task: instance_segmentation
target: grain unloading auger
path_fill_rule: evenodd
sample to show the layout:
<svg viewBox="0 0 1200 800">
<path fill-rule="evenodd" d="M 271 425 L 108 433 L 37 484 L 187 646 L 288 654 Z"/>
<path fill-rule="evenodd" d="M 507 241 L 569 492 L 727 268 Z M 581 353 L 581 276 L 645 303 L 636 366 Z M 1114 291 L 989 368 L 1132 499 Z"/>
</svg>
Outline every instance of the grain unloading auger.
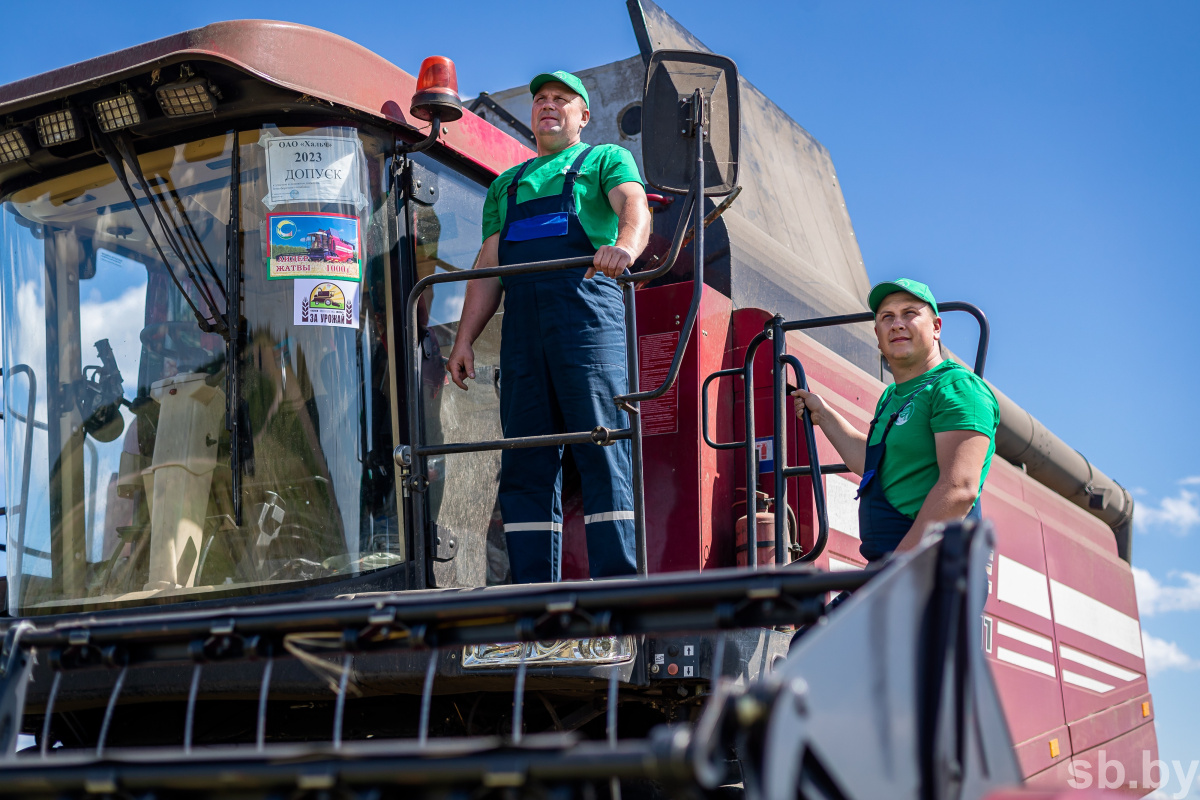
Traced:
<svg viewBox="0 0 1200 800">
<path fill-rule="evenodd" d="M 500 797 L 592 797 L 620 781 L 628 793 L 651 784 L 666 792 L 720 796 L 722 787 L 741 782 L 750 798 L 975 798 L 1021 781 L 980 640 L 980 618 L 987 592 L 984 572 L 994 540 L 990 525 L 951 525 L 881 571 L 836 574 L 800 566 L 768 571 L 721 570 L 708 573 L 446 593 L 348 598 L 335 602 L 83 621 L 43 627 L 26 621 L 10 630 L 5 644 L 0 725 L 6 757 L 0 767 L 0 796 L 11 797 Z M 429 706 L 437 689 L 431 668 L 422 690 L 420 729 L 415 739 L 350 741 L 343 737 L 345 698 L 352 689 L 355 662 L 397 651 L 409 652 L 434 665 L 442 651 L 498 641 L 541 641 L 604 636 L 648 638 L 663 634 L 704 634 L 699 659 L 712 685 L 697 697 L 697 721 L 657 727 L 642 737 L 618 737 L 618 672 L 612 672 L 606 695 L 606 741 L 587 741 L 568 733 L 522 734 L 527 669 L 518 669 L 512 694 L 512 728 L 508 735 L 455 738 L 429 737 Z M 103 672 L 112 683 L 106 730 L 127 674 L 171 664 L 194 664 L 187 725 L 193 721 L 199 677 L 211 664 L 242 660 L 259 662 L 265 699 L 274 664 L 314 642 L 335 681 L 336 708 L 326 742 L 263 744 L 265 701 L 259 706 L 257 746 L 193 748 L 188 730 L 182 748 L 111 748 L 101 739 L 94 748 L 14 752 L 24 692 L 35 659 L 54 666 L 50 719 L 55 691 L 88 672 Z M 792 649 L 756 679 L 746 680 L 724 642 L 738 628 L 808 625 Z M 854 594 L 825 617 L 828 592 Z M 844 685 L 863 687 L 848 696 Z"/>
</svg>

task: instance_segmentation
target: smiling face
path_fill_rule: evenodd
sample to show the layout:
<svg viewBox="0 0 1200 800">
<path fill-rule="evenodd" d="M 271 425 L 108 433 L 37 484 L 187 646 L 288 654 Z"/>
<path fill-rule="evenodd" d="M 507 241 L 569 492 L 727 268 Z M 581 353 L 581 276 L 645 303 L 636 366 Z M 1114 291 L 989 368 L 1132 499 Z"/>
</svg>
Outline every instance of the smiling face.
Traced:
<svg viewBox="0 0 1200 800">
<path fill-rule="evenodd" d="M 580 141 L 580 133 L 590 119 L 590 113 L 581 96 L 561 82 L 549 81 L 541 86 L 533 98 L 531 114 L 531 126 L 537 140 L 539 156 L 562 151 Z"/>
<path fill-rule="evenodd" d="M 935 315 L 930 304 L 906 292 L 894 292 L 886 297 L 877 308 L 875 318 L 875 330 L 880 351 L 887 360 L 898 382 L 904 380 L 899 375 L 911 373 L 914 378 L 942 361 L 940 346 L 941 319 Z"/>
</svg>

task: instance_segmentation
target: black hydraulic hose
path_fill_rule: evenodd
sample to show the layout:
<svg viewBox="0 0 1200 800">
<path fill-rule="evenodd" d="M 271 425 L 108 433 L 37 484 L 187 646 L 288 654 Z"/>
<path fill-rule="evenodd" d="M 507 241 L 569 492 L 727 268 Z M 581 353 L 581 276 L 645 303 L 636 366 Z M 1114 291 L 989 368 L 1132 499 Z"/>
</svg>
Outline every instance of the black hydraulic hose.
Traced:
<svg viewBox="0 0 1200 800">
<path fill-rule="evenodd" d="M 93 138 L 97 142 L 132 206 L 139 217 L 166 270 L 185 301 L 193 312 L 201 329 L 207 333 L 215 329 L 207 318 L 200 310 L 182 284 L 145 216 L 127 179 L 121 157 L 117 153 L 111 141 L 97 130 L 93 129 Z"/>
<path fill-rule="evenodd" d="M 137 180 L 163 231 L 169 246 L 182 265 L 189 278 L 197 288 L 210 309 L 212 320 L 216 330 L 225 327 L 213 295 L 199 273 L 193 266 L 189 257 L 184 252 L 165 216 L 142 170 L 135 151 L 127 136 L 123 134 L 118 134 L 112 138 L 118 152 Z"/>
<path fill-rule="evenodd" d="M 166 190 L 174 202 L 173 205 L 182 222 L 182 229 L 187 235 L 180 235 L 180 241 L 193 255 L 194 260 L 204 265 L 213 278 L 215 283 L 223 298 L 227 301 L 228 297 L 225 284 L 222 283 L 210 258 L 202 240 L 188 214 L 182 199 L 174 185 L 168 185 Z M 234 147 L 237 148 L 237 136 L 235 131 L 234 135 Z"/>
</svg>

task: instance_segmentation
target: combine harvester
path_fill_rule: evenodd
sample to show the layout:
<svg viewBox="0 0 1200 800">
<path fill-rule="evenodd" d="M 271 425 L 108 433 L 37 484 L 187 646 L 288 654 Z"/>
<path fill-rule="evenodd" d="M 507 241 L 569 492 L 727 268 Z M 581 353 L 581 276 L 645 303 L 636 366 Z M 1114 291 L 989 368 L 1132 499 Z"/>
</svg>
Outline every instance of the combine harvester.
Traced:
<svg viewBox="0 0 1200 800">
<path fill-rule="evenodd" d="M 306 237 L 308 241 L 308 254 L 311 260 L 344 262 L 357 260 L 357 252 L 352 244 L 343 240 L 329 229 L 314 231 Z"/>
<path fill-rule="evenodd" d="M 882 568 L 862 569 L 851 480 L 826 441 L 791 413 L 788 386 L 811 384 L 864 427 L 887 378 L 867 325 L 867 277 L 828 153 L 781 110 L 648 0 L 628 0 L 641 55 L 581 73 L 594 101 L 589 141 L 617 141 L 632 149 L 654 190 L 655 236 L 636 273 L 625 277 L 630 377 L 627 429 L 564 432 L 552 444 L 632 441 L 640 577 L 588 583 L 577 478 L 565 480 L 564 583 L 511 587 L 495 499 L 500 449 L 548 443 L 499 438 L 499 318 L 476 343 L 478 386 L 467 394 L 446 383 L 443 370 L 467 279 L 578 266 L 571 260 L 472 272 L 486 187 L 498 172 L 532 155 L 521 137 L 529 100 L 522 88 L 481 96 L 463 111 L 449 60 L 427 58 L 417 79 L 342 37 L 298 25 L 253 21 L 214 24 L 0 87 L 8 577 L 0 688 L 0 797 L 582 797 L 686 793 L 781 798 L 973 798 L 1068 785 L 1073 760 L 1119 762 L 1130 777 L 1157 751 L 1130 566 L 1130 495 L 1004 396 L 996 460 L 984 494 L 984 524 L 951 526 Z M 362 280 L 337 282 L 348 309 L 314 324 L 298 310 L 315 283 L 270 275 L 268 213 L 355 217 L 361 232 Z M 778 512 L 745 542 L 741 569 L 734 531 L 761 490 Z M 981 326 L 975 371 L 985 369 L 987 318 L 970 303 L 943 303 Z"/>
</svg>

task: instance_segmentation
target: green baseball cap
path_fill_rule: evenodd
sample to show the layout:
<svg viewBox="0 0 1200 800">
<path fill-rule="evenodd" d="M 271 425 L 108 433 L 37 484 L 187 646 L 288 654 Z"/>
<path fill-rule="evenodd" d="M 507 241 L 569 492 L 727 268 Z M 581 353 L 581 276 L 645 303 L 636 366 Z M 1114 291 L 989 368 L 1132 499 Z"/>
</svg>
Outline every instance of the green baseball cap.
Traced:
<svg viewBox="0 0 1200 800">
<path fill-rule="evenodd" d="M 871 290 L 868 297 L 868 306 L 872 312 L 876 312 L 879 306 L 887 296 L 897 292 L 906 292 L 928 303 L 932 307 L 935 317 L 939 315 L 937 304 L 933 294 L 926 284 L 906 278 L 902 278 L 892 281 L 882 282 L 874 286 Z"/>
<path fill-rule="evenodd" d="M 589 95 L 581 80 L 571 73 L 559 70 L 551 73 L 543 73 L 536 76 L 529 85 L 531 95 L 535 95 L 545 83 L 553 81 L 562 83 L 577 93 L 583 98 L 586 107 L 590 108 Z"/>
</svg>

